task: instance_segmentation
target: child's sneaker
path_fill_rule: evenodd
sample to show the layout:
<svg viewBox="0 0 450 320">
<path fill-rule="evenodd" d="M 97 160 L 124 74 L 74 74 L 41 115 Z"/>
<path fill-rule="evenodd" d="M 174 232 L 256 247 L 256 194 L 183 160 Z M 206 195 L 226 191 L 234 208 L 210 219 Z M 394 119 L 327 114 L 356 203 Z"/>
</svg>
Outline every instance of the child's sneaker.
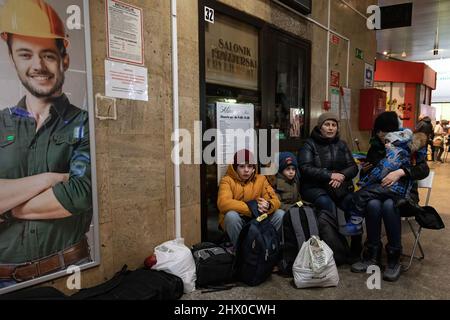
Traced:
<svg viewBox="0 0 450 320">
<path fill-rule="evenodd" d="M 361 235 L 363 232 L 363 225 L 362 227 L 363 218 L 361 217 L 355 216 L 351 216 L 351 221 L 342 226 L 339 227 L 339 232 L 342 234 L 346 236 L 350 236 Z"/>
</svg>

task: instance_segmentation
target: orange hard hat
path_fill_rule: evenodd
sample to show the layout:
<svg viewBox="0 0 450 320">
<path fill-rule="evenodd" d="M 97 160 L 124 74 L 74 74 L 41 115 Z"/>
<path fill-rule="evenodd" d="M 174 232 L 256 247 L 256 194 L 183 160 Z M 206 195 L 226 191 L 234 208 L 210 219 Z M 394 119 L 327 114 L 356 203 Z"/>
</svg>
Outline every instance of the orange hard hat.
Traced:
<svg viewBox="0 0 450 320">
<path fill-rule="evenodd" d="M 65 33 L 64 24 L 54 9 L 43 0 L 8 0 L 0 9 L 0 29 L 1 37 L 6 41 L 8 33 L 26 36 L 44 38 L 63 39 L 66 47 L 69 45 L 68 37 Z"/>
</svg>

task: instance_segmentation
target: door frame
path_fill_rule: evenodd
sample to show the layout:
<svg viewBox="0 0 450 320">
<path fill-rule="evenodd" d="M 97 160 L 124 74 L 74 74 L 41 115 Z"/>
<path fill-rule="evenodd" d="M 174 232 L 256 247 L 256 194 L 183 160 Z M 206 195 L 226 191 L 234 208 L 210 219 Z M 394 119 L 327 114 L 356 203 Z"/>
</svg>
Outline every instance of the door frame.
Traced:
<svg viewBox="0 0 450 320">
<path fill-rule="evenodd" d="M 302 48 L 306 49 L 306 62 L 304 78 L 306 85 L 305 126 L 308 133 L 310 130 L 310 102 L 311 70 L 311 41 L 299 37 L 258 18 L 216 1 L 206 0 L 198 0 L 198 9 L 199 65 L 199 85 L 200 119 L 202 122 L 202 136 L 206 129 L 207 118 L 206 101 L 205 46 L 205 26 L 207 22 L 204 19 L 204 6 L 208 7 L 221 14 L 226 15 L 234 19 L 248 24 L 255 27 L 259 30 L 258 35 L 258 85 L 260 96 L 262 110 L 261 117 L 261 128 L 269 129 L 268 126 L 270 114 L 274 112 L 275 94 L 273 90 L 275 87 L 275 82 L 276 65 L 273 58 L 273 50 L 264 50 L 269 48 L 275 41 L 279 37 L 286 41 Z M 200 167 L 201 216 L 201 241 L 205 241 L 208 233 L 207 219 L 208 215 L 206 197 L 206 164 L 203 164 L 203 158 Z M 299 147 L 305 139 L 296 140 L 294 141 L 287 141 L 280 144 L 280 150 L 294 150 L 296 145 Z M 202 151 L 210 143 L 202 141 Z"/>
</svg>

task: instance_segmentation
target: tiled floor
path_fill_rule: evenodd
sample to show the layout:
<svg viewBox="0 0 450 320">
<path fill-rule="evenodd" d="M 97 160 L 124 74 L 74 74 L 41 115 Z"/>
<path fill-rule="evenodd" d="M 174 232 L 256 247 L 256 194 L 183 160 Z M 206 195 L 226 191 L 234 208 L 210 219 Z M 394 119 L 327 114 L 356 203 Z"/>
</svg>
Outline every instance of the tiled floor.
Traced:
<svg viewBox="0 0 450 320">
<path fill-rule="evenodd" d="M 410 270 L 402 275 L 396 283 L 381 281 L 381 289 L 368 290 L 366 282 L 370 274 L 357 274 L 351 273 L 348 266 L 342 266 L 338 268 L 340 279 L 338 287 L 332 288 L 297 289 L 293 287 L 292 279 L 273 275 L 269 280 L 257 287 L 240 286 L 227 291 L 202 294 L 199 289 L 190 294 L 186 294 L 181 298 L 188 300 L 219 299 L 242 300 L 278 299 L 282 300 L 309 299 L 423 299 L 450 299 L 450 192 L 448 191 L 450 178 L 450 163 L 429 162 L 430 167 L 436 173 L 430 200 L 430 205 L 434 206 L 441 215 L 447 228 L 438 231 L 430 230 L 424 230 L 422 234 L 422 244 L 425 251 L 425 259 L 419 262 L 414 261 Z M 412 249 L 413 237 L 405 225 L 403 239 L 404 252 Z M 425 191 L 420 190 L 421 199 L 425 199 Z"/>
</svg>

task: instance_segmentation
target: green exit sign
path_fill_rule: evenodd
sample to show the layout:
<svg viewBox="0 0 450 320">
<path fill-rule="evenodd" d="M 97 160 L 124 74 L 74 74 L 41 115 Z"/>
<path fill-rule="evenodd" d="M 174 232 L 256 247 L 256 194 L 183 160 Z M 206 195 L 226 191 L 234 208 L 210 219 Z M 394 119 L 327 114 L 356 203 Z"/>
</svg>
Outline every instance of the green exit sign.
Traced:
<svg viewBox="0 0 450 320">
<path fill-rule="evenodd" d="M 364 55 L 362 50 L 357 48 L 356 47 L 355 53 L 355 57 L 360 59 L 364 59 Z"/>
</svg>

